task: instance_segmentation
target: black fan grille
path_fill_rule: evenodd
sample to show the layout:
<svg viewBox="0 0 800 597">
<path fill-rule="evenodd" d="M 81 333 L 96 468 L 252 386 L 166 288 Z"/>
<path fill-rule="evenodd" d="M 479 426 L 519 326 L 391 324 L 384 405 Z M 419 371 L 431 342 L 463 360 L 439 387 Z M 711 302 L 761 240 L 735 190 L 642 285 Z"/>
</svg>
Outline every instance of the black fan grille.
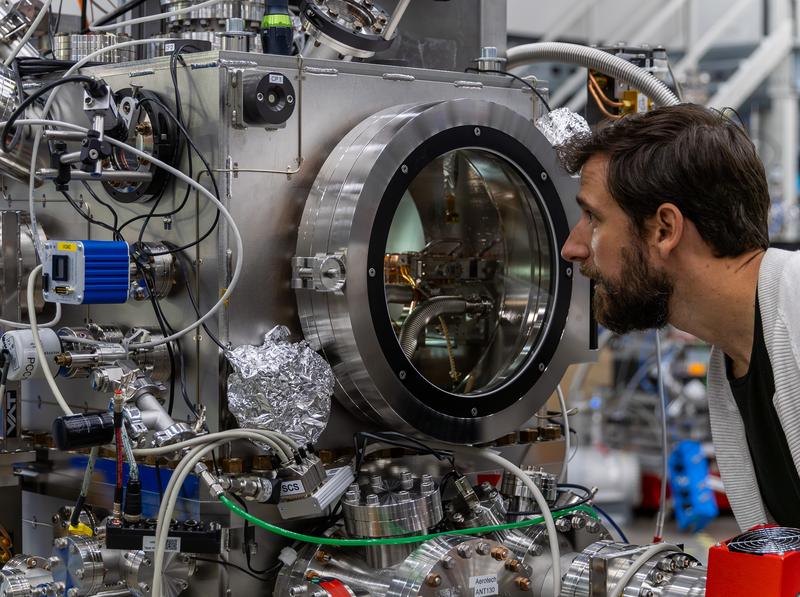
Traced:
<svg viewBox="0 0 800 597">
<path fill-rule="evenodd" d="M 780 554 L 793 551 L 800 551 L 800 529 L 781 527 L 770 527 L 747 532 L 732 539 L 728 544 L 728 550 L 735 552 L 754 554 Z"/>
</svg>

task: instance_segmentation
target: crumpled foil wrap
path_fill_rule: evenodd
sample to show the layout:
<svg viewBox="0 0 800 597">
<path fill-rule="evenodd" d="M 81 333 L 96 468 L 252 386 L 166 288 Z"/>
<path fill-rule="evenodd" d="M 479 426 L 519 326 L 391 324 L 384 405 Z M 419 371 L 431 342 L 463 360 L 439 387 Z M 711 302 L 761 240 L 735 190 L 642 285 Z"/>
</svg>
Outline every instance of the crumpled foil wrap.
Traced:
<svg viewBox="0 0 800 597">
<path fill-rule="evenodd" d="M 557 147 L 563 144 L 575 135 L 588 135 L 592 133 L 586 120 L 580 115 L 572 111 L 568 108 L 562 107 L 553 110 L 538 119 L 535 124 L 539 130 L 546 137 L 553 147 Z"/>
<path fill-rule="evenodd" d="M 282 432 L 301 443 L 316 442 L 327 425 L 331 407 L 331 398 L 334 388 L 334 376 L 330 365 L 304 341 L 289 342 L 290 330 L 284 326 L 276 326 L 265 335 L 264 342 L 261 346 L 243 345 L 226 352 L 226 356 L 235 371 L 228 377 L 228 408 L 242 428 L 256 428 Z"/>
</svg>

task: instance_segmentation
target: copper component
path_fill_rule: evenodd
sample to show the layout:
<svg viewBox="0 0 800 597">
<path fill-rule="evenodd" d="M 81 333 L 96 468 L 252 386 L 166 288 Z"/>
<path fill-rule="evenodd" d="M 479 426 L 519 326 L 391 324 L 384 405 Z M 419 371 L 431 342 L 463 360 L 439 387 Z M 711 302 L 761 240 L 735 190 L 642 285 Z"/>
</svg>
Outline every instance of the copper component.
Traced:
<svg viewBox="0 0 800 597">
<path fill-rule="evenodd" d="M 318 451 L 318 456 L 320 460 L 323 465 L 328 465 L 332 464 L 335 459 L 334 456 L 334 452 L 331 450 L 324 449 Z"/>
<path fill-rule="evenodd" d="M 222 471 L 227 474 L 242 474 L 244 471 L 244 463 L 242 459 L 235 457 L 230 458 L 224 458 L 222 461 Z"/>
<path fill-rule="evenodd" d="M 425 581 L 427 585 L 433 587 L 437 587 L 441 585 L 441 576 L 437 574 L 432 573 L 428 574 Z"/>
<path fill-rule="evenodd" d="M 536 428 L 528 428 L 519 431 L 519 443 L 524 444 L 533 443 L 537 441 L 539 437 L 539 430 Z"/>
<path fill-rule="evenodd" d="M 314 557 L 317 561 L 325 563 L 330 562 L 331 558 L 331 556 L 328 552 L 321 550 L 320 550 L 315 553 Z"/>
<path fill-rule="evenodd" d="M 255 472 L 266 471 L 272 470 L 272 465 L 270 457 L 265 455 L 257 455 L 253 457 L 251 469 Z"/>
<path fill-rule="evenodd" d="M 494 559 L 499 561 L 506 560 L 509 552 L 507 548 L 501 547 L 496 547 L 491 550 L 491 555 Z"/>
<path fill-rule="evenodd" d="M 530 591 L 531 586 L 531 582 L 529 578 L 521 577 L 517 577 L 514 582 L 519 590 L 524 591 Z"/>
<path fill-rule="evenodd" d="M 541 440 L 549 441 L 554 440 L 560 439 L 562 436 L 561 427 L 558 425 L 547 424 L 549 425 L 543 425 L 539 427 L 539 436 Z"/>
<path fill-rule="evenodd" d="M 510 433 L 509 434 L 502 436 L 498 438 L 494 442 L 496 446 L 503 446 L 512 445 L 517 443 L 517 433 Z"/>
<path fill-rule="evenodd" d="M 520 561 L 516 559 L 506 560 L 505 567 L 506 569 L 512 572 L 519 572 L 520 568 Z"/>
</svg>

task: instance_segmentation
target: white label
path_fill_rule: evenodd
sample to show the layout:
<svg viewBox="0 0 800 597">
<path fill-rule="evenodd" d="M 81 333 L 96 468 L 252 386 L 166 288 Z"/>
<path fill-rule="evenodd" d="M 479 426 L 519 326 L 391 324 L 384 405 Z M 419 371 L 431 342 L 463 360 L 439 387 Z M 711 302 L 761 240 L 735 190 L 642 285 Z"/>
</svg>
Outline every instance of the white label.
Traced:
<svg viewBox="0 0 800 597">
<path fill-rule="evenodd" d="M 175 43 L 167 43 L 164 45 L 164 49 L 165 53 L 170 53 L 174 52 L 175 48 Z"/>
<path fill-rule="evenodd" d="M 272 83 L 277 84 L 281 84 L 281 86 L 284 82 L 284 76 L 279 74 L 270 74 L 269 77 L 269 82 Z"/>
<path fill-rule="evenodd" d="M 181 552 L 181 539 L 178 537 L 168 537 L 166 543 L 165 551 L 170 552 Z M 155 536 L 144 536 L 142 542 L 142 547 L 143 551 L 156 551 L 156 540 Z"/>
<path fill-rule="evenodd" d="M 283 498 L 283 496 L 291 496 L 300 494 L 304 494 L 306 492 L 302 481 L 298 480 L 294 480 L 292 481 L 286 481 L 281 483 L 280 488 L 280 494 Z"/>
<path fill-rule="evenodd" d="M 499 589 L 497 577 L 496 575 L 484 575 L 480 576 L 474 576 L 469 578 L 469 587 L 474 589 L 473 597 L 480 597 L 495 596 L 499 594 Z"/>
<path fill-rule="evenodd" d="M 648 111 L 649 105 L 649 98 L 645 95 L 641 93 L 638 93 L 637 100 L 637 113 L 644 113 Z"/>
</svg>

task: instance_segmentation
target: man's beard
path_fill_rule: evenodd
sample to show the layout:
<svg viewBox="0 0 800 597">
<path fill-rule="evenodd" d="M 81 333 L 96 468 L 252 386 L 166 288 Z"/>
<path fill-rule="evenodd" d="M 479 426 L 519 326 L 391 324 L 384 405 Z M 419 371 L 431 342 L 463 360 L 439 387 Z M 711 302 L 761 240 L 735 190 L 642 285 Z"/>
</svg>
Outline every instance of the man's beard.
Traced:
<svg viewBox="0 0 800 597">
<path fill-rule="evenodd" d="M 647 263 L 641 244 L 636 243 L 631 247 L 622 249 L 622 265 L 618 281 L 613 281 L 605 277 L 593 266 L 587 264 L 581 265 L 581 272 L 596 282 L 592 303 L 595 317 L 606 328 L 617 334 L 624 334 L 632 331 L 664 327 L 669 321 L 669 303 L 673 290 L 672 282 L 665 273 L 655 270 Z"/>
</svg>

